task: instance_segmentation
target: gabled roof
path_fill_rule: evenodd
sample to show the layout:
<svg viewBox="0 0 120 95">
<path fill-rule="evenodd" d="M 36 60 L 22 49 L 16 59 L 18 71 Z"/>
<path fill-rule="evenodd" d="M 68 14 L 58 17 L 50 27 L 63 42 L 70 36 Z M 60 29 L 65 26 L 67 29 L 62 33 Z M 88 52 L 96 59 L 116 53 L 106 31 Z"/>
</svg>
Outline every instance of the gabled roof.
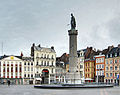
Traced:
<svg viewBox="0 0 120 95">
<path fill-rule="evenodd" d="M 1 60 L 8 57 L 12 56 L 16 57 L 20 59 L 22 59 L 22 56 L 18 56 L 10 55 L 3 55 L 5 56 L 0 56 L 0 60 Z"/>
</svg>

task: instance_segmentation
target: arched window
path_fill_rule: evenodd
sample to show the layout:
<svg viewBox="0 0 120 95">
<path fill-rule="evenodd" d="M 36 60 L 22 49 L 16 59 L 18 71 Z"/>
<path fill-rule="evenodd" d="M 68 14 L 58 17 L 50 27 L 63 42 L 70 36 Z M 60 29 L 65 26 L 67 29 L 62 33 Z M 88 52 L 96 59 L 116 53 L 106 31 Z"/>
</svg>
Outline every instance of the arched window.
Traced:
<svg viewBox="0 0 120 95">
<path fill-rule="evenodd" d="M 46 66 L 46 60 L 44 63 L 44 66 Z"/>
<path fill-rule="evenodd" d="M 43 61 L 41 61 L 41 65 L 43 66 Z"/>
<path fill-rule="evenodd" d="M 42 53 L 41 58 L 43 58 L 43 54 Z"/>
<path fill-rule="evenodd" d="M 30 65 L 30 63 L 27 64 Z"/>
<path fill-rule="evenodd" d="M 49 66 L 49 60 L 47 63 L 47 66 Z"/>
<path fill-rule="evenodd" d="M 53 59 L 53 54 L 51 58 Z"/>
<path fill-rule="evenodd" d="M 28 76 L 29 77 L 30 77 L 29 73 Z"/>
<path fill-rule="evenodd" d="M 53 65 L 53 60 L 52 62 L 52 67 Z"/>
<path fill-rule="evenodd" d="M 26 62 L 23 64 L 26 65 Z"/>
<path fill-rule="evenodd" d="M 46 54 L 45 53 L 44 58 L 46 58 Z"/>
<path fill-rule="evenodd" d="M 33 62 L 31 62 L 31 65 L 33 65 Z"/>
</svg>

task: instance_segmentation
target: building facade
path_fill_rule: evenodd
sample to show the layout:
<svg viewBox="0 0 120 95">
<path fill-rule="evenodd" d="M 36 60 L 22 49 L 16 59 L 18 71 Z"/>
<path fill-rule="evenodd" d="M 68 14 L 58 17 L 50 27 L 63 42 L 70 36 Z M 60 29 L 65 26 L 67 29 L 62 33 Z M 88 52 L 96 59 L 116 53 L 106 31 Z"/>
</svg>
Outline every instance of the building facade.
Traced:
<svg viewBox="0 0 120 95">
<path fill-rule="evenodd" d="M 55 80 L 54 77 L 55 79 L 55 75 L 56 61 L 56 53 L 54 49 L 54 47 L 49 48 L 41 47 L 40 45 L 36 46 L 35 45 L 34 43 L 33 46 L 31 48 L 31 55 L 33 58 L 35 66 L 35 81 L 36 85 L 37 83 L 48 84 L 49 84 Z"/>
<path fill-rule="evenodd" d="M 78 57 L 78 62 L 77 66 L 78 68 L 78 72 L 80 72 L 80 76 L 83 83 L 84 82 L 85 76 L 84 71 L 84 67 L 85 55 L 86 49 L 82 49 L 82 50 L 77 51 Z"/>
<path fill-rule="evenodd" d="M 107 83 L 113 83 L 118 84 L 120 80 L 119 78 L 120 70 L 120 45 L 117 46 L 119 47 L 114 47 L 107 53 L 105 61 L 105 77 L 104 81 Z"/>
<path fill-rule="evenodd" d="M 55 76 L 56 80 L 55 79 L 55 83 L 66 83 L 65 77 L 66 73 L 65 63 L 61 61 L 60 62 L 56 62 Z"/>
<path fill-rule="evenodd" d="M 24 68 L 22 58 L 21 56 L 2 56 L 0 60 L 0 82 L 4 84 L 6 84 L 9 79 L 11 82 L 11 84 L 23 84 L 24 79 L 23 81 L 24 75 Z"/>
<path fill-rule="evenodd" d="M 95 61 L 92 59 L 85 59 L 84 69 L 85 75 L 85 82 L 94 82 L 95 80 Z"/>
<path fill-rule="evenodd" d="M 33 58 L 31 57 L 22 57 L 24 68 L 24 84 L 35 84 L 35 80 L 34 79 L 35 75 L 34 72 L 35 68 Z"/>
<path fill-rule="evenodd" d="M 101 55 L 96 55 L 95 58 L 95 76 L 96 82 L 104 82 L 105 72 L 105 55 L 103 55 L 99 54 Z"/>
</svg>

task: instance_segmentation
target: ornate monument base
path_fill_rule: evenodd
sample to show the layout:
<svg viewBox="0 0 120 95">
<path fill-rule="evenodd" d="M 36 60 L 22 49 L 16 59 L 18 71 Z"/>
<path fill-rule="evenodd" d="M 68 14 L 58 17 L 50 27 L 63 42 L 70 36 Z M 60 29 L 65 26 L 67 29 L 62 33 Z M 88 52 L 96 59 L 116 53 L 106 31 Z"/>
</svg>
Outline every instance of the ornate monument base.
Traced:
<svg viewBox="0 0 120 95">
<path fill-rule="evenodd" d="M 81 82 L 80 73 L 78 72 L 73 73 L 73 72 L 70 73 L 69 71 L 66 75 L 66 84 L 81 84 Z"/>
</svg>

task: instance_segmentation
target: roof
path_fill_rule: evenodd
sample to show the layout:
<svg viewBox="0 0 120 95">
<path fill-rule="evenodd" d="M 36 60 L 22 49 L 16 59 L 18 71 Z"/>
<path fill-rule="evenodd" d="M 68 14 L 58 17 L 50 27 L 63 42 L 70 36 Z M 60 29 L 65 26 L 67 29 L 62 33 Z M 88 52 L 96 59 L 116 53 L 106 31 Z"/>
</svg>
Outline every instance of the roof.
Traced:
<svg viewBox="0 0 120 95">
<path fill-rule="evenodd" d="M 88 50 L 86 49 L 82 49 L 77 51 L 79 53 L 81 51 L 86 52 Z"/>
<path fill-rule="evenodd" d="M 13 56 L 15 55 L 3 55 L 5 56 L 0 56 L 0 60 L 1 60 L 8 57 Z M 22 59 L 22 56 L 14 56 L 20 59 Z"/>
<path fill-rule="evenodd" d="M 33 61 L 33 58 L 31 57 L 22 57 L 22 60 L 27 61 Z"/>
<path fill-rule="evenodd" d="M 51 48 L 42 47 L 36 46 L 34 46 L 34 50 L 39 51 L 44 51 L 51 52 L 55 52 L 55 50 Z"/>
</svg>

